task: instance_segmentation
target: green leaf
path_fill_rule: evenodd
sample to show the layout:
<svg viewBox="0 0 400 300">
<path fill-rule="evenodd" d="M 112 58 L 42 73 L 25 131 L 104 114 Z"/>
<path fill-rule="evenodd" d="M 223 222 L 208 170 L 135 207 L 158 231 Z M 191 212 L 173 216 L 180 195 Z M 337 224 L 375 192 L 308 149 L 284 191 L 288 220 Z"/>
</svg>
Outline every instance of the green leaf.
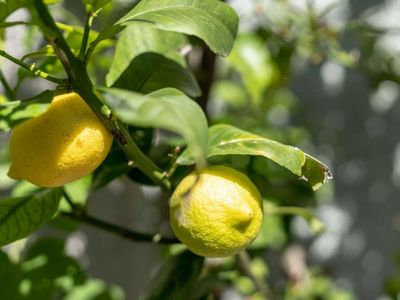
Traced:
<svg viewBox="0 0 400 300">
<path fill-rule="evenodd" d="M 107 86 L 111 86 L 146 93 L 166 87 L 174 87 L 183 91 L 190 96 L 195 97 L 199 96 L 201 92 L 196 80 L 193 75 L 187 68 L 186 62 L 178 50 L 184 47 L 187 41 L 184 35 L 178 33 L 168 32 L 164 32 L 155 28 L 151 25 L 143 23 L 136 23 L 127 27 L 123 32 L 117 42 L 116 51 L 112 65 L 106 79 Z"/>
<path fill-rule="evenodd" d="M 247 91 L 251 97 L 254 104 L 260 104 L 263 99 L 263 95 L 266 89 L 271 83 L 274 78 L 276 71 L 265 43 L 262 39 L 255 35 L 245 34 L 241 34 L 235 41 L 234 48 L 228 58 L 229 63 L 238 71 L 242 78 L 242 80 Z"/>
<path fill-rule="evenodd" d="M 30 196 L 5 199 L 0 201 L 0 246 L 5 245 L 27 236 L 38 229 L 42 225 L 52 219 L 52 218 L 58 207 L 62 194 L 61 189 L 49 189 Z"/>
<path fill-rule="evenodd" d="M 0 21 L 4 21 L 8 15 L 9 15 L 16 10 L 24 6 L 24 2 L 25 4 L 26 0 L 0 0 Z"/>
<path fill-rule="evenodd" d="M 110 0 L 83 0 L 84 5 L 85 4 L 87 12 L 88 11 L 92 11 L 94 12 L 102 8 L 106 5 L 112 1 Z"/>
<path fill-rule="evenodd" d="M 173 61 L 159 54 L 153 53 L 145 53 L 135 58 L 124 72 L 113 85 L 113 87 L 132 90 L 133 91 L 145 93 L 153 92 L 162 88 L 171 87 L 181 90 L 190 96 L 195 97 L 199 96 L 201 93 L 200 89 L 193 74 L 187 69 Z"/>
<path fill-rule="evenodd" d="M 202 110 L 198 104 L 176 89 L 168 88 L 162 89 L 147 95 L 144 95 L 120 89 L 110 89 L 102 88 L 101 90 L 104 94 L 106 103 L 110 106 L 113 112 L 119 119 L 128 124 L 141 127 L 151 127 L 158 128 L 174 132 L 182 136 L 185 140 L 188 146 L 187 152 L 190 153 L 196 163 L 200 166 L 205 165 L 205 156 L 208 136 L 207 125 L 207 120 Z"/>
<path fill-rule="evenodd" d="M 315 190 L 332 177 L 330 170 L 319 161 L 295 147 L 286 145 L 254 134 L 237 128 L 233 126 L 224 124 L 220 124 L 211 127 L 209 130 L 209 138 L 207 150 L 207 158 L 220 155 L 253 155 L 266 157 L 295 174 L 301 179 L 307 181 L 311 186 Z M 189 153 L 184 152 L 178 160 L 178 164 L 185 165 L 193 163 Z"/>
<path fill-rule="evenodd" d="M 153 52 L 161 54 L 183 66 L 186 65 L 184 58 L 180 55 L 179 50 L 188 42 L 183 34 L 161 31 L 146 23 L 136 23 L 128 26 L 123 31 L 118 40 L 116 46 L 116 50 L 112 64 L 106 78 L 107 86 L 112 86 L 114 82 L 118 79 L 127 68 L 132 60 L 141 54 L 148 52 Z"/>
<path fill-rule="evenodd" d="M 172 299 L 177 300 L 185 300 L 189 298 L 195 283 L 201 272 L 204 260 L 205 259 L 188 251 L 184 251 L 183 253 L 172 257 L 164 263 L 155 275 L 146 290 L 139 299 L 144 300 Z"/>
<path fill-rule="evenodd" d="M 103 41 L 111 38 L 125 28 L 125 26 L 119 25 L 114 25 L 107 27 L 99 33 L 96 37 L 90 44 L 86 55 L 89 56 L 93 53 L 96 47 Z"/>
<path fill-rule="evenodd" d="M 6 131 L 26 120 L 37 116 L 41 114 L 47 110 L 49 104 L 53 98 L 55 92 L 51 91 L 46 91 L 30 99 L 7 102 L 4 104 L 0 104 L 0 130 Z"/>
<path fill-rule="evenodd" d="M 160 29 L 170 31 L 174 31 L 196 36 L 205 41 L 212 51 L 220 55 L 224 56 L 228 55 L 232 47 L 238 28 L 238 18 L 234 10 L 229 6 L 221 1 L 213 0 L 204 0 L 200 1 L 196 0 L 142 0 L 127 14 L 119 20 L 116 24 L 124 24 L 131 21 L 136 21 L 147 22 L 153 24 Z"/>
<path fill-rule="evenodd" d="M 67 296 L 62 299 L 67 300 L 74 300 L 78 299 L 91 300 L 121 300 L 125 299 L 123 290 L 119 287 L 115 285 L 110 285 L 103 281 L 96 279 L 89 279 L 85 283 L 74 288 L 69 292 Z"/>
</svg>

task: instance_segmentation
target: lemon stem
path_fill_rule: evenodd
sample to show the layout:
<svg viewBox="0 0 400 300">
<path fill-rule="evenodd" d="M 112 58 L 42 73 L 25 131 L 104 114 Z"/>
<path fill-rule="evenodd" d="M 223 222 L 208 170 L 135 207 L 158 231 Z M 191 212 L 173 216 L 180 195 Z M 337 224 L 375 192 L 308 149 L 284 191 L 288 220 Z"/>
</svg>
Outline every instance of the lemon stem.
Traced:
<svg viewBox="0 0 400 300">
<path fill-rule="evenodd" d="M 5 28 L 15 26 L 17 26 L 24 25 L 22 26 L 31 25 L 31 23 L 22 21 L 14 21 L 12 22 L 1 22 L 0 24 L 0 28 Z"/>
<path fill-rule="evenodd" d="M 272 298 L 269 286 L 268 286 L 266 281 L 265 281 L 261 278 L 255 275 L 252 269 L 251 268 L 251 259 L 248 253 L 244 250 L 237 255 L 239 266 L 242 269 L 243 273 L 251 279 L 258 290 L 265 299 L 269 300 L 273 299 Z"/>
<path fill-rule="evenodd" d="M 36 76 L 40 77 L 54 83 L 61 85 L 65 85 L 65 80 L 61 78 L 59 78 L 52 76 L 47 73 L 36 67 L 34 63 L 32 64 L 27 64 L 25 63 L 21 60 L 9 54 L 5 51 L 4 50 L 0 50 L 0 55 L 23 68 L 27 70 Z"/>
<path fill-rule="evenodd" d="M 86 65 L 79 59 L 72 52 L 58 27 L 49 12 L 47 7 L 42 0 L 34 0 L 31 5 L 33 6 L 33 13 L 36 13 L 40 21 L 40 26 L 46 38 L 53 47 L 64 68 L 68 75 L 70 84 L 77 93 L 82 97 L 112 134 L 115 140 L 124 152 L 129 161 L 133 161 L 140 170 L 153 181 L 165 190 L 170 190 L 171 186 L 169 178 L 163 176 L 163 171 L 157 166 L 141 151 L 132 138 L 124 124 L 119 121 L 111 118 L 103 113 L 105 105 L 94 90 L 93 86 L 86 69 Z"/>
<path fill-rule="evenodd" d="M 0 69 L 0 81 L 2 84 L 4 88 L 4 90 L 8 99 L 10 100 L 14 100 L 16 99 L 15 94 L 13 90 L 8 83 L 2 71 Z"/>
<path fill-rule="evenodd" d="M 319 234 L 325 230 L 325 226 L 317 217 L 316 218 L 312 212 L 304 208 L 298 207 L 280 207 L 270 206 L 272 207 L 267 207 L 266 212 L 268 214 L 277 214 L 296 215 L 301 217 L 307 222 L 310 227 L 311 231 L 315 234 Z"/>
</svg>

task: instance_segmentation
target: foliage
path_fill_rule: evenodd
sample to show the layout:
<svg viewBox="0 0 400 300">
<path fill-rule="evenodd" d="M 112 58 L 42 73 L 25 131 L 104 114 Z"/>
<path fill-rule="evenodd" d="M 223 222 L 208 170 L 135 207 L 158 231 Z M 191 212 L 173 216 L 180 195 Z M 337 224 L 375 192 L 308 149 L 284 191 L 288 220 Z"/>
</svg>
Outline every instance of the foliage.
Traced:
<svg viewBox="0 0 400 300">
<path fill-rule="evenodd" d="M 2 267 L 0 271 L 0 277 L 2 280 L 2 288 L 0 292 L 1 299 L 53 299 L 62 297 L 62 299 L 107 299 L 114 300 L 123 299 L 123 292 L 117 287 L 112 285 L 108 285 L 102 281 L 88 278 L 77 261 L 64 253 L 64 241 L 54 238 L 42 238 L 27 246 L 26 253 L 16 262 L 10 260 L 6 253 L 0 251 L 0 259 Z"/>
<path fill-rule="evenodd" d="M 178 242 L 175 238 L 158 233 L 146 234 L 102 221 L 87 212 L 88 200 L 92 194 L 122 176 L 139 184 L 156 185 L 169 195 L 180 180 L 194 168 L 201 168 L 208 164 L 224 164 L 247 174 L 259 189 L 264 199 L 265 216 L 261 231 L 247 251 L 237 256 L 215 261 L 199 257 L 174 245 L 167 248 L 164 261 L 139 299 L 214 299 L 231 290 L 250 299 L 266 299 L 274 296 L 280 299 L 353 299 L 351 294 L 337 288 L 328 276 L 307 266 L 306 279 L 296 282 L 287 274 L 284 285 L 277 283 L 264 254 L 275 250 L 281 257 L 293 239 L 288 225 L 293 215 L 303 217 L 315 234 L 324 228 L 311 209 L 319 204 L 315 192 L 333 176 L 327 166 L 299 148 L 312 143 L 308 131 L 289 122 L 299 104 L 289 88 L 294 61 L 302 59 L 308 63 L 319 63 L 327 59 L 348 67 L 357 67 L 357 57 L 342 49 L 337 39 L 345 32 L 324 22 L 325 12 L 317 14 L 312 6 L 300 13 L 285 1 L 273 1 L 278 18 L 259 8 L 257 17 L 264 21 L 250 30 L 238 32 L 239 19 L 234 9 L 220 0 L 142 0 L 123 10 L 118 1 L 100 0 L 84 0 L 80 2 L 87 15 L 86 22 L 70 22 L 60 1 L 0 0 L 0 29 L 21 25 L 26 26 L 25 56 L 21 59 L 13 57 L 1 48 L 0 55 L 12 61 L 21 67 L 12 86 L 0 72 L 0 80 L 5 89 L 0 102 L 0 129 L 9 133 L 18 123 L 43 113 L 56 91 L 73 90 L 80 94 L 113 134 L 115 143 L 108 157 L 93 174 L 58 189 L 40 189 L 25 182 L 15 182 L 4 176 L 9 164 L 6 146 L 0 149 L 0 188 L 9 191 L 11 195 L 0 201 L 0 246 L 29 236 L 45 223 L 62 228 L 68 233 L 77 229 L 77 223 L 87 223 L 131 240 L 170 244 Z M 118 288 L 88 277 L 76 261 L 64 253 L 62 241 L 39 238 L 32 246 L 30 237 L 19 261 L 12 261 L 6 253 L 0 252 L 0 298 L 31 299 L 120 299 L 124 296 Z M 21 88 L 27 80 L 49 80 L 49 89 L 20 100 Z M 32 19 L 28 22 L 7 22 L 7 17 L 19 8 L 26 8 Z M 372 78 L 379 81 L 372 70 L 368 70 Z M 54 22 L 54 15 L 60 16 L 61 22 Z M 43 38 L 44 44 L 36 43 Z"/>
</svg>

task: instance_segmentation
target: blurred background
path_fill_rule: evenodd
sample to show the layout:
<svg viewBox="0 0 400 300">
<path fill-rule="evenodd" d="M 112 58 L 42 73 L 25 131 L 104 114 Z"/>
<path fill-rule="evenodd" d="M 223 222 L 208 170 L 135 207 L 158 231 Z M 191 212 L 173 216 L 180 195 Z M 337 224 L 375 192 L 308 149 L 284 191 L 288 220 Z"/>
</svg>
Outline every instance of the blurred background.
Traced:
<svg viewBox="0 0 400 300">
<path fill-rule="evenodd" d="M 352 294 L 355 299 L 398 299 L 400 288 L 400 212 L 398 200 L 400 184 L 400 140 L 397 136 L 400 125 L 400 0 L 259 0 L 229 1 L 240 16 L 240 33 L 232 53 L 227 59 L 217 58 L 213 68 L 201 76 L 197 60 L 202 50 L 195 47 L 188 60 L 200 82 L 209 77 L 215 79 L 204 97 L 198 100 L 207 111 L 211 123 L 232 123 L 246 129 L 298 147 L 316 157 L 331 168 L 334 178 L 314 195 L 295 182 L 288 191 L 283 183 L 294 181 L 287 174 L 264 162 L 251 161 L 238 157 L 231 158 L 229 163 L 240 169 L 251 170 L 252 179 L 259 183 L 267 177 L 267 184 L 261 184 L 265 197 L 273 203 L 313 207 L 317 216 L 327 225 L 327 231 L 317 236 L 312 235 L 306 223 L 300 217 L 284 218 L 274 225 L 274 233 L 262 255 L 268 264 L 269 274 L 268 280 L 275 286 L 280 286 L 288 278 L 294 283 L 306 268 L 318 274 L 326 274 L 337 288 Z M 159 265 L 163 254 L 158 246 L 130 242 L 82 224 L 79 230 L 66 234 L 66 252 L 77 259 L 90 275 L 121 287 L 127 299 L 136 299 Z M 158 188 L 135 183 L 123 176 L 98 191 L 90 198 L 89 211 L 100 218 L 145 232 L 170 232 L 167 220 L 167 199 Z M 23 27 L 12 27 L 6 31 L 6 50 L 20 58 L 39 42 Z M 56 5 L 53 10 L 63 22 L 82 24 L 84 8 L 69 0 Z M 8 162 L 6 149 L 8 133 L 0 133 L 0 187 L 2 196 L 8 195 L 15 183 L 6 177 Z M 45 81 L 24 78 L 18 96 L 22 98 L 31 96 L 49 87 Z M 0 66 L 7 79 L 14 85 L 22 75 L 15 66 L 3 60 Z M 119 0 L 105 13 L 110 19 L 133 6 L 131 1 Z M 8 17 L 8 21 L 28 19 L 28 11 L 20 10 Z M 47 227 L 38 235 L 65 235 L 53 227 Z M 226 290 L 222 299 L 243 299 L 239 294 Z M 5 248 L 11 254 L 19 247 L 17 243 Z M 113 53 L 106 49 L 105 52 L 111 61 Z M 94 25 L 101 29 L 103 24 L 99 21 Z"/>
</svg>

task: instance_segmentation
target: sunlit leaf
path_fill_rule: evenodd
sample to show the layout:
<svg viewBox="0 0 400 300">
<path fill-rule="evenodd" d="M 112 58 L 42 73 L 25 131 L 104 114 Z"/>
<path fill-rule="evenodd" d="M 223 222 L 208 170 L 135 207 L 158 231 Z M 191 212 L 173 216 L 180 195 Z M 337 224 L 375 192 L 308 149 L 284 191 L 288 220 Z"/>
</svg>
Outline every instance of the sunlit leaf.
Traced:
<svg viewBox="0 0 400 300">
<path fill-rule="evenodd" d="M 209 138 L 207 150 L 207 157 L 211 157 L 221 155 L 253 155 L 266 157 L 295 174 L 302 180 L 307 181 L 315 191 L 317 189 L 331 177 L 331 173 L 327 167 L 317 160 L 295 147 L 286 145 L 280 143 L 237 128 L 233 126 L 224 124 L 220 124 L 211 127 L 209 130 Z M 192 163 L 189 153 L 184 152 L 177 162 L 183 165 Z"/>
<path fill-rule="evenodd" d="M 174 31 L 196 36 L 204 40 L 209 47 L 216 53 L 224 56 L 228 55 L 232 47 L 237 32 L 238 22 L 238 18 L 234 10 L 226 4 L 217 0 L 204 0 L 200 1 L 194 0 L 142 0 L 127 14 L 119 20 L 116 24 L 123 24 L 133 21 L 147 22 L 153 24 L 158 28 L 163 30 Z"/>
<path fill-rule="evenodd" d="M 166 87 L 173 87 L 181 90 L 190 96 L 195 97 L 200 95 L 200 89 L 193 75 L 187 67 L 186 62 L 179 51 L 187 42 L 185 36 L 178 33 L 161 31 L 146 23 L 136 23 L 127 27 L 120 36 L 117 43 L 114 59 L 109 72 L 106 77 L 107 85 L 139 92 L 148 93 Z"/>
<path fill-rule="evenodd" d="M 202 110 L 198 104 L 176 89 L 168 88 L 162 89 L 147 95 L 143 95 L 125 90 L 117 89 L 110 89 L 102 88 L 101 90 L 105 97 L 106 102 L 111 108 L 114 114 L 124 122 L 131 125 L 142 127 L 151 127 L 163 129 L 174 132 L 182 136 L 185 140 L 188 146 L 188 151 L 194 159 L 194 161 L 200 165 L 204 165 L 205 159 L 205 153 L 207 145 L 207 120 Z"/>
<path fill-rule="evenodd" d="M 52 219 L 52 218 L 58 207 L 62 193 L 61 189 L 50 189 L 39 192 L 34 195 L 0 200 L 0 246 L 5 245 L 22 238 L 25 237 L 38 229 L 42 225 Z"/>
</svg>

